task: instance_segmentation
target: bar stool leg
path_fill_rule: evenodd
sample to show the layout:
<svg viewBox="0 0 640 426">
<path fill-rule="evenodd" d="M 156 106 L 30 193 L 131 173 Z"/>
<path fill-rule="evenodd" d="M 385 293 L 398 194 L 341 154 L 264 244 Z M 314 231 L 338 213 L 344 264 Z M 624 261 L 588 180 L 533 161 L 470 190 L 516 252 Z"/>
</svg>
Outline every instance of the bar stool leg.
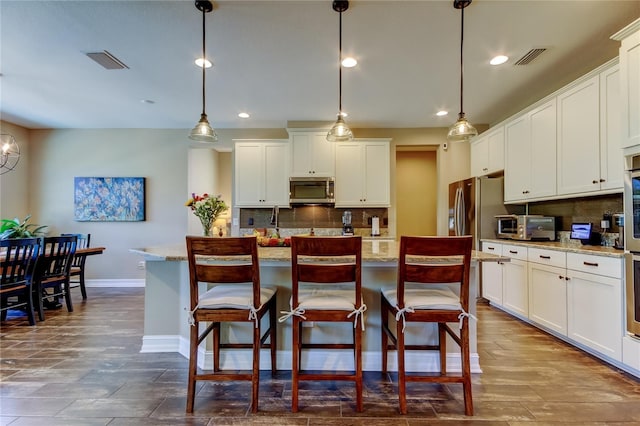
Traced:
<svg viewBox="0 0 640 426">
<path fill-rule="evenodd" d="M 405 345 L 404 334 L 402 328 L 402 322 L 397 320 L 396 327 L 397 350 L 398 372 L 398 384 L 399 406 L 400 414 L 407 414 L 406 385 L 405 356 Z"/>
<path fill-rule="evenodd" d="M 294 413 L 298 412 L 298 393 L 300 354 L 300 337 L 300 321 L 297 317 L 293 317 L 292 328 L 292 336 L 293 340 L 292 351 L 292 412 Z"/>
</svg>

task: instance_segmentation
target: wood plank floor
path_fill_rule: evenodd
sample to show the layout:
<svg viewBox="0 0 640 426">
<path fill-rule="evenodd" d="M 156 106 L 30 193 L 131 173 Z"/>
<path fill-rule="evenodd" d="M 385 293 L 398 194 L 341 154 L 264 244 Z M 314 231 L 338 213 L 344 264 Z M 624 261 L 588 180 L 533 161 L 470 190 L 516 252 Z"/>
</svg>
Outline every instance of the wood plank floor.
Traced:
<svg viewBox="0 0 640 426">
<path fill-rule="evenodd" d="M 301 389 L 301 412 L 290 414 L 290 372 L 281 372 L 274 380 L 267 371 L 261 377 L 259 414 L 250 414 L 249 383 L 199 384 L 194 415 L 184 415 L 188 361 L 178 354 L 140 354 L 143 320 L 144 289 L 108 289 L 90 288 L 86 303 L 74 292 L 75 312 L 68 314 L 65 309 L 46 312 L 47 320 L 30 328 L 25 320 L 15 317 L 3 323 L 0 334 L 0 425 L 7 425 L 324 425 L 494 425 L 623 425 L 640 424 L 640 381 L 601 362 L 485 304 L 479 306 L 479 354 L 484 374 L 474 375 L 475 417 L 463 416 L 462 393 L 459 385 L 444 386 L 409 383 L 409 415 L 398 415 L 395 378 L 372 372 L 366 373 L 364 413 L 354 413 L 352 383 L 305 383 Z"/>
</svg>

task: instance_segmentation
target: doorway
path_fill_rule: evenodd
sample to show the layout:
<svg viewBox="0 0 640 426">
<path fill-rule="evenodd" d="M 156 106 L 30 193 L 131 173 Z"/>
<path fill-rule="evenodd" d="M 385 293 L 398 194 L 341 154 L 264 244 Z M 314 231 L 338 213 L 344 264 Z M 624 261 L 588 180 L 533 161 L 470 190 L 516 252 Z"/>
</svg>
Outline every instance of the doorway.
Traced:
<svg viewBox="0 0 640 426">
<path fill-rule="evenodd" d="M 396 194 L 397 236 L 408 235 L 419 235 L 432 236 L 437 234 L 437 155 L 436 148 L 412 146 L 413 147 L 397 147 L 396 154 Z"/>
</svg>

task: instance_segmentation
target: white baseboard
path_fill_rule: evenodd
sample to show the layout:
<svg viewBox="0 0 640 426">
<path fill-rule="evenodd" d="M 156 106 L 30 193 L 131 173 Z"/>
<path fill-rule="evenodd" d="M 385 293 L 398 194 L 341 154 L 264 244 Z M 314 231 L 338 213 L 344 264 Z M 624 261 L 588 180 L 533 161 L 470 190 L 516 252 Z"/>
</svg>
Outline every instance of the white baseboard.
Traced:
<svg viewBox="0 0 640 426">
<path fill-rule="evenodd" d="M 85 287 L 117 287 L 121 288 L 134 287 L 145 287 L 145 279 L 87 279 L 85 283 Z"/>
<path fill-rule="evenodd" d="M 353 361 L 352 350 L 313 350 L 313 357 L 308 357 L 307 351 L 303 351 L 302 368 L 309 370 L 353 370 Z M 143 336 L 142 353 L 169 352 L 177 352 L 188 358 L 189 354 L 189 341 L 177 335 Z M 410 351 L 406 355 L 405 364 L 408 372 L 439 372 L 439 357 L 437 352 Z M 251 350 L 233 349 L 235 350 L 223 350 L 221 354 L 221 368 L 235 370 L 250 370 L 252 366 Z M 362 353 L 363 371 L 381 371 L 381 354 L 377 352 L 366 351 Z M 198 368 L 209 370 L 213 368 L 213 361 L 212 351 L 206 350 L 201 346 L 198 352 Z M 291 350 L 277 352 L 277 370 L 291 370 Z M 459 353 L 449 353 L 447 357 L 447 370 L 451 372 L 461 372 L 461 358 Z M 260 370 L 270 370 L 270 354 L 268 349 L 262 349 L 260 355 Z M 479 362 L 479 357 L 477 353 L 471 353 L 471 373 L 482 373 Z M 389 352 L 388 371 L 397 371 L 397 359 L 395 350 Z"/>
</svg>

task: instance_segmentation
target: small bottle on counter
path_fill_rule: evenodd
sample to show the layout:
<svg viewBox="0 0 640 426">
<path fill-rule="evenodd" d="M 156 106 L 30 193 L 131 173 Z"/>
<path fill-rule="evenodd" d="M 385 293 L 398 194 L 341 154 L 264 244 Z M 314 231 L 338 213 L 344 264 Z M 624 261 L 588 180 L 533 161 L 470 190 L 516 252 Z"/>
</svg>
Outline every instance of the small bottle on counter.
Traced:
<svg viewBox="0 0 640 426">
<path fill-rule="evenodd" d="M 312 236 L 315 236 L 314 228 L 311 228 L 310 230 L 310 234 L 308 235 Z"/>
</svg>

